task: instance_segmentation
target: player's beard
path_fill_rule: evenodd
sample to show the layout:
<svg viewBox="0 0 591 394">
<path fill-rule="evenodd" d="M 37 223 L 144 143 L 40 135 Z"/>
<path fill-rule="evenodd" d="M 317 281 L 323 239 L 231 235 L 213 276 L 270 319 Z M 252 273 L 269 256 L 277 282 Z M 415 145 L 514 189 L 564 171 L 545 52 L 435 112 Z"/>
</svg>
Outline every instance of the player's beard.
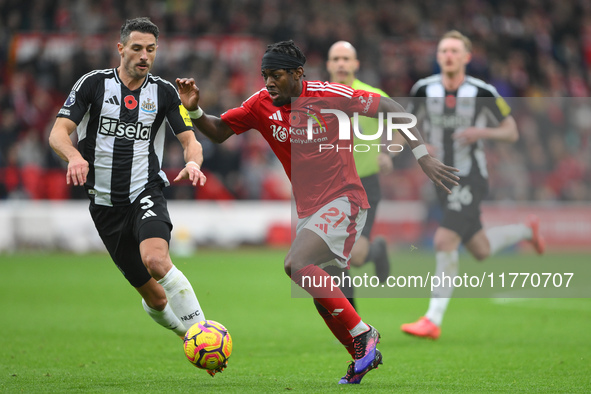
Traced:
<svg viewBox="0 0 591 394">
<path fill-rule="evenodd" d="M 125 65 L 125 69 L 127 73 L 131 78 L 136 80 L 144 78 L 148 74 L 151 69 L 151 65 L 147 63 L 137 63 L 127 62 Z M 141 65 L 145 65 L 148 67 L 144 70 L 140 70 L 136 67 L 141 64 Z"/>
<path fill-rule="evenodd" d="M 277 107 L 281 107 L 287 104 L 291 103 L 291 98 L 289 99 L 282 98 L 278 98 L 277 101 L 272 101 L 272 104 Z"/>
</svg>

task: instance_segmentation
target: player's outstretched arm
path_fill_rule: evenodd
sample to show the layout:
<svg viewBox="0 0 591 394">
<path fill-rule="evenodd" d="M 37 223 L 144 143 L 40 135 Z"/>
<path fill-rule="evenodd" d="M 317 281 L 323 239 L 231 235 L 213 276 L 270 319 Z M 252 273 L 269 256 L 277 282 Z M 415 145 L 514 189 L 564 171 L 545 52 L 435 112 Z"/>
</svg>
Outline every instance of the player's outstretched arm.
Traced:
<svg viewBox="0 0 591 394">
<path fill-rule="evenodd" d="M 234 134 L 233 130 L 224 122 L 220 118 L 205 114 L 198 105 L 199 99 L 199 88 L 197 87 L 193 78 L 177 78 L 176 83 L 183 106 L 188 110 L 192 121 L 196 128 L 214 142 L 221 143 Z"/>
<path fill-rule="evenodd" d="M 49 143 L 52 148 L 62 159 L 68 163 L 66 177 L 66 184 L 83 185 L 86 181 L 89 170 L 89 164 L 82 156 L 78 150 L 74 146 L 70 136 L 76 129 L 76 125 L 72 120 L 58 116 L 51 131 L 49 138 Z"/>
<path fill-rule="evenodd" d="M 469 127 L 459 132 L 453 133 L 452 138 L 459 141 L 462 145 L 471 145 L 481 139 L 487 139 L 496 141 L 513 143 L 517 141 L 519 137 L 517 124 L 513 116 L 508 116 L 496 127 Z"/>
<path fill-rule="evenodd" d="M 201 166 L 203 161 L 203 152 L 201 144 L 196 139 L 192 130 L 188 130 L 177 134 L 177 137 L 183 147 L 184 153 L 184 157 L 186 164 L 184 168 L 182 169 L 174 180 L 175 182 L 184 179 L 189 179 L 194 187 L 198 184 L 203 187 L 206 181 L 206 177 L 201 170 Z"/>
<path fill-rule="evenodd" d="M 401 128 L 400 133 L 404 138 L 408 144 L 425 174 L 439 187 L 448 193 L 452 193 L 449 188 L 444 184 L 458 185 L 457 181 L 459 178 L 452 172 L 458 172 L 458 169 L 444 164 L 429 154 L 422 138 L 416 126 L 412 125 L 413 127 Z M 381 97 L 378 112 L 387 113 L 408 113 L 398 102 L 387 97 Z M 393 118 L 393 121 L 399 125 L 405 124 L 409 124 L 409 118 L 402 117 L 400 118 Z"/>
</svg>

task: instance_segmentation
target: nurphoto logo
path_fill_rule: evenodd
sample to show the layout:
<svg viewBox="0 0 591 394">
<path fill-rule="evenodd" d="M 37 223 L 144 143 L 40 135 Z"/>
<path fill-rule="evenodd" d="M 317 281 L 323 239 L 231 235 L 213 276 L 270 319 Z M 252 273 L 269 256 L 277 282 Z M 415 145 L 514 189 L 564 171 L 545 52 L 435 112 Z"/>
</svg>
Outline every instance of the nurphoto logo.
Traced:
<svg viewBox="0 0 591 394">
<path fill-rule="evenodd" d="M 402 112 L 398 112 L 378 113 L 378 130 L 373 134 L 364 134 L 360 131 L 359 124 L 359 115 L 356 111 L 353 115 L 353 131 L 356 137 L 364 141 L 374 141 L 380 139 L 384 131 L 384 123 L 386 123 L 386 139 L 392 142 L 393 135 L 393 131 L 397 130 L 405 134 L 411 140 L 415 141 L 418 139 L 408 130 L 417 125 L 417 118 L 413 114 Z M 367 152 L 375 147 L 379 153 L 383 147 L 389 152 L 395 153 L 403 151 L 403 146 L 399 144 L 371 143 L 373 144 L 358 144 L 346 146 L 341 146 L 330 144 L 319 144 L 319 151 L 335 149 L 337 150 L 349 150 L 353 149 L 356 152 Z M 351 140 L 351 121 L 349 115 L 340 110 L 323 108 L 319 110 L 321 114 L 331 114 L 337 117 L 339 132 L 339 140 Z M 314 123 L 317 123 L 319 129 L 327 129 L 317 117 L 312 114 L 308 114 L 307 127 L 307 139 L 311 141 L 314 137 Z M 324 118 L 320 116 L 325 123 Z"/>
</svg>

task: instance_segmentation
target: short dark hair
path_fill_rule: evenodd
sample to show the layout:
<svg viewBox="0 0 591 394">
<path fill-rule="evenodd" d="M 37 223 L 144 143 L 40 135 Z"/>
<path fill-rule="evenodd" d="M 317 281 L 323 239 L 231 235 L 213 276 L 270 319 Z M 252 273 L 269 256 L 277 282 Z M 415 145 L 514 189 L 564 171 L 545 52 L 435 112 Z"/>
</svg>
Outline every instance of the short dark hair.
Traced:
<svg viewBox="0 0 591 394">
<path fill-rule="evenodd" d="M 122 26 L 120 32 L 120 42 L 125 45 L 129 39 L 131 32 L 136 31 L 143 33 L 153 34 L 157 42 L 159 35 L 159 28 L 147 17 L 138 17 L 138 18 L 126 20 Z"/>
<path fill-rule="evenodd" d="M 267 49 L 266 49 L 265 53 L 270 52 L 276 52 L 286 54 L 296 58 L 303 64 L 307 61 L 305 56 L 298 46 L 297 47 L 292 39 L 287 41 L 283 41 L 272 44 L 267 45 Z"/>
</svg>

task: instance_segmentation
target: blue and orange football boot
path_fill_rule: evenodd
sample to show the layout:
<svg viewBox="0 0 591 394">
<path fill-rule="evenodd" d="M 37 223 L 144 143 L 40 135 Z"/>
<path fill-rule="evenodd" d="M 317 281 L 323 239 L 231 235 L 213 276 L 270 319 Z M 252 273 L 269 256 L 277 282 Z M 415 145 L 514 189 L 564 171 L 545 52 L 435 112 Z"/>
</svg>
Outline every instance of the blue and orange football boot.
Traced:
<svg viewBox="0 0 591 394">
<path fill-rule="evenodd" d="M 346 375 L 342 377 L 338 383 L 341 384 L 359 384 L 366 373 L 373 369 L 377 369 L 380 364 L 383 364 L 381 352 L 377 348 L 375 351 L 375 356 L 374 360 L 370 366 L 370 367 L 366 369 L 360 373 L 355 373 L 355 361 L 351 361 L 348 367 Z"/>
<path fill-rule="evenodd" d="M 378 331 L 370 325 L 369 330 L 353 338 L 353 345 L 355 352 L 355 359 L 354 357 L 355 364 L 354 369 L 355 373 L 360 374 L 372 366 L 376 358 L 376 350 L 377 345 L 380 341 L 380 335 Z"/>
</svg>

